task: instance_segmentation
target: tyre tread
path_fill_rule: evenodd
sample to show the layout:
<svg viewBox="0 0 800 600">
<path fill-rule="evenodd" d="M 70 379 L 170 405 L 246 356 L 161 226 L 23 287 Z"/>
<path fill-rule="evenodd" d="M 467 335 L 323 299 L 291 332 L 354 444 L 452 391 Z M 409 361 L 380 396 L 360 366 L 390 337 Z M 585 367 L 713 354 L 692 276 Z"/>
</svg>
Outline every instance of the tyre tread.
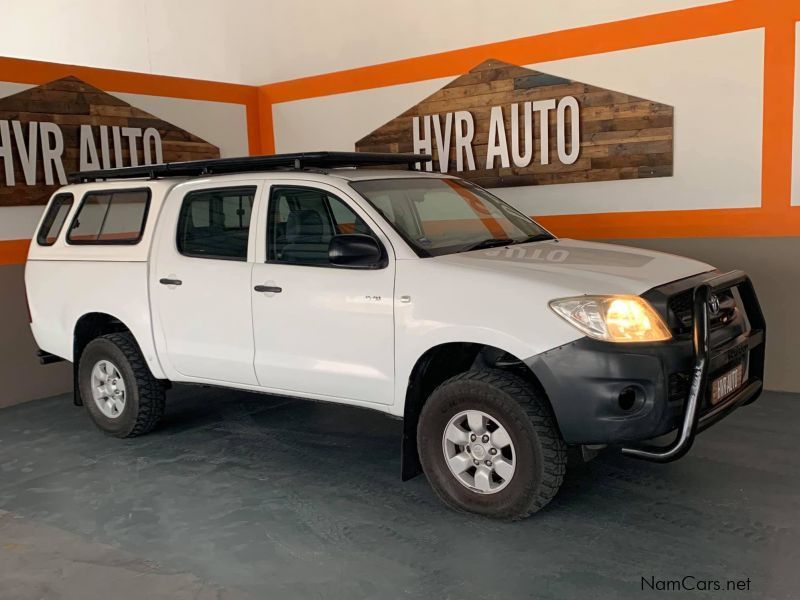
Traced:
<svg viewBox="0 0 800 600">
<path fill-rule="evenodd" d="M 530 500 L 527 506 L 511 514 L 495 516 L 516 520 L 523 519 L 545 507 L 556 495 L 564 479 L 567 463 L 567 447 L 561 436 L 548 403 L 534 387 L 521 377 L 511 372 L 498 369 L 473 369 L 454 376 L 442 383 L 434 391 L 434 395 L 440 388 L 461 382 L 475 382 L 490 386 L 513 398 L 521 407 L 537 434 L 542 450 L 542 480 L 537 492 Z"/>
<path fill-rule="evenodd" d="M 133 335 L 127 331 L 103 335 L 102 337 L 117 346 L 127 359 L 133 372 L 138 390 L 139 408 L 134 427 L 123 437 L 130 438 L 140 436 L 148 433 L 156 427 L 163 417 L 165 410 L 165 392 L 164 385 L 153 376 Z"/>
</svg>

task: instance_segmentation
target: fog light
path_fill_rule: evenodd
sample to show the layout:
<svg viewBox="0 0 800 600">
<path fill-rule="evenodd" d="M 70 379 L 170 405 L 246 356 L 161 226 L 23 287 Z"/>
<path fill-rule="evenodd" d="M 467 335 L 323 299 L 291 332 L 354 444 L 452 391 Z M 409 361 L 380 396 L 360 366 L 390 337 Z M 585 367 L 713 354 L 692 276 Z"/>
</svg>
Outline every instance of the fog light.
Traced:
<svg viewBox="0 0 800 600">
<path fill-rule="evenodd" d="M 618 403 L 621 409 L 625 411 L 628 411 L 634 408 L 636 401 L 637 395 L 635 387 L 628 387 L 621 391 L 618 397 Z"/>
</svg>

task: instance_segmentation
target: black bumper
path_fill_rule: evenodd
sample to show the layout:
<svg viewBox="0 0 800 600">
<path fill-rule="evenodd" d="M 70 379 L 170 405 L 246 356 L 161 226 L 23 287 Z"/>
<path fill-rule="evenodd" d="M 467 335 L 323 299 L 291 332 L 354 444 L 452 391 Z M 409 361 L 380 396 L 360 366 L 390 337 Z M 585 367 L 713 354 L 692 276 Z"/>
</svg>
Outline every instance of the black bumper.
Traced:
<svg viewBox="0 0 800 600">
<path fill-rule="evenodd" d="M 680 332 L 667 342 L 648 344 L 616 344 L 584 338 L 534 357 L 526 361 L 547 392 L 564 439 L 568 444 L 627 444 L 649 440 L 678 429 L 676 440 L 666 448 L 626 448 L 626 454 L 657 461 L 675 460 L 688 450 L 696 433 L 716 422 L 738 407 L 756 399 L 761 392 L 764 368 L 765 322 L 750 280 L 740 270 L 725 274 L 708 273 L 656 288 L 642 295 L 667 317 L 669 298 L 688 293 L 692 300 L 690 331 Z M 742 387 L 713 406 L 708 383 L 740 364 L 744 365 L 745 377 Z M 736 307 L 727 323 L 712 323 L 708 313 L 708 296 L 725 290 Z"/>
</svg>

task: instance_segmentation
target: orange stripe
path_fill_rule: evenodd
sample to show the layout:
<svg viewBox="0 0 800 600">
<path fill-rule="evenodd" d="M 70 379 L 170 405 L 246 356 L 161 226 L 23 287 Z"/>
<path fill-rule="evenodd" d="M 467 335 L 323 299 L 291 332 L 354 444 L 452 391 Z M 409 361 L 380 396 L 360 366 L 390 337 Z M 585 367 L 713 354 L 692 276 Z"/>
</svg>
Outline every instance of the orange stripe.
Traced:
<svg viewBox="0 0 800 600">
<path fill-rule="evenodd" d="M 766 211 L 759 208 L 661 211 L 567 215 L 534 217 L 543 225 L 560 236 L 585 239 L 648 238 L 795 236 L 800 235 L 800 207 L 784 207 L 776 211 Z"/>
<path fill-rule="evenodd" d="M 795 24 L 793 20 L 778 20 L 769 23 L 765 30 L 762 161 L 762 208 L 771 211 L 780 210 L 791 203 L 792 173 L 794 88 L 795 66 Z"/>
<path fill-rule="evenodd" d="M 377 88 L 437 78 L 461 75 L 487 58 L 493 58 L 521 65 L 608 52 L 728 33 L 761 27 L 766 24 L 769 9 L 754 0 L 737 0 L 721 3 L 542 34 L 511 40 L 297 79 L 261 86 L 275 103 Z M 791 6 L 791 11 L 800 18 L 800 9 Z M 786 16 L 790 9 L 784 9 L 782 16 Z"/>
<path fill-rule="evenodd" d="M 20 264 L 24 264 L 26 260 L 29 246 L 31 240 L 0 240 L 0 266 Z"/>
<path fill-rule="evenodd" d="M 264 88 L 260 88 L 258 92 L 258 100 L 260 112 L 260 134 L 261 146 L 260 151 L 264 154 L 275 154 L 275 145 L 273 115 L 272 108 L 273 104 L 270 95 Z"/>
<path fill-rule="evenodd" d="M 248 142 L 248 150 L 250 155 L 258 155 L 262 154 L 262 144 L 261 139 L 262 135 L 261 126 L 261 106 L 259 102 L 259 96 L 257 90 L 253 97 L 246 105 L 246 115 Z"/>
<path fill-rule="evenodd" d="M 140 73 L 37 61 L 7 57 L 0 57 L 0 73 L 3 81 L 38 85 L 67 76 L 75 76 L 103 90 L 115 92 L 132 93 L 168 97 L 246 104 L 254 99 L 257 92 L 254 86 L 168 76 Z"/>
</svg>

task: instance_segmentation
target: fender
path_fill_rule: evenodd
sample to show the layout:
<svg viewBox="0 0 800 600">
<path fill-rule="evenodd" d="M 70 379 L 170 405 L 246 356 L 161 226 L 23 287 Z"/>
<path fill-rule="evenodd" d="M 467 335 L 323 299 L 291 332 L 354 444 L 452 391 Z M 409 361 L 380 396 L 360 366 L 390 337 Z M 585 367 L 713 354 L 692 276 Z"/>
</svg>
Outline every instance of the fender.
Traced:
<svg viewBox="0 0 800 600">
<path fill-rule="evenodd" d="M 428 397 L 440 383 L 459 373 L 476 368 L 517 368 L 524 369 L 529 377 L 535 378 L 531 372 L 527 372 L 527 365 L 515 355 L 501 348 L 486 344 L 465 342 L 451 342 L 429 348 L 415 363 L 410 373 L 403 403 L 403 430 L 401 442 L 401 478 L 404 482 L 414 477 L 422 472 L 417 449 L 416 435 L 419 415 Z"/>
</svg>

